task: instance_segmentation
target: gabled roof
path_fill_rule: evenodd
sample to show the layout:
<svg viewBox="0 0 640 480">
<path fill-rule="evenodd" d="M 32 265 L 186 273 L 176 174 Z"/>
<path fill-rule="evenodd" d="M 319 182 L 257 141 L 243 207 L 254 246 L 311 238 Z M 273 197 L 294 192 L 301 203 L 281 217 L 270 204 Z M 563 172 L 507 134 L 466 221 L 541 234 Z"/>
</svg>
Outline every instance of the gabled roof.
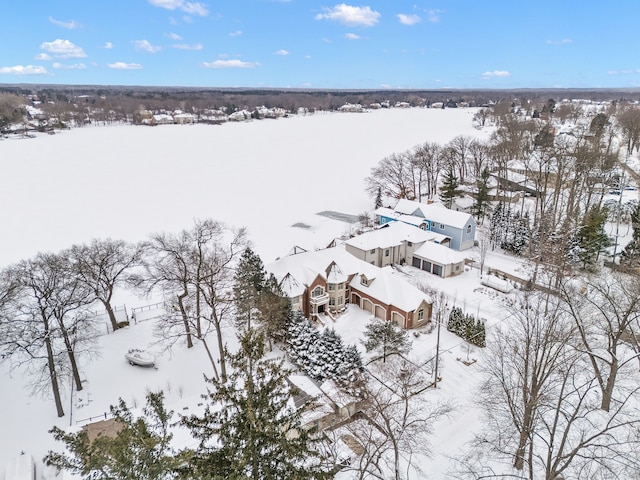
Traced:
<svg viewBox="0 0 640 480">
<path fill-rule="evenodd" d="M 428 260 L 432 260 L 440 264 L 445 265 L 460 263 L 465 261 L 466 257 L 465 255 L 448 247 L 431 242 L 427 242 L 414 252 L 414 256 L 418 256 Z"/>
<path fill-rule="evenodd" d="M 345 273 L 335 261 L 332 261 L 325 271 L 326 275 L 326 279 L 327 283 L 334 283 L 332 284 L 342 283 L 348 281 L 349 275 Z"/>
<path fill-rule="evenodd" d="M 405 199 L 401 199 L 396 206 L 395 211 L 397 213 L 425 218 L 433 222 L 443 224 L 462 229 L 470 222 L 476 223 L 472 216 L 468 213 L 453 210 L 446 208 L 443 204 L 436 202 L 430 204 L 426 204 Z"/>
<path fill-rule="evenodd" d="M 436 236 L 441 237 L 442 235 L 427 231 L 422 230 L 406 223 L 398 222 L 391 222 L 375 230 L 361 234 L 346 241 L 346 244 L 365 251 L 377 248 L 387 248 L 400 245 L 405 241 L 415 243 L 419 243 L 434 240 Z"/>
<path fill-rule="evenodd" d="M 379 269 L 379 273 L 375 278 L 371 278 L 368 274 L 366 277 L 369 281 L 367 285 L 361 284 L 361 275 L 357 275 L 350 283 L 351 287 L 381 301 L 386 304 L 395 306 L 405 311 L 414 311 L 425 301 L 431 304 L 431 300 L 428 295 L 409 283 L 398 275 L 396 271 L 389 267 Z"/>
<path fill-rule="evenodd" d="M 300 253 L 283 257 L 265 266 L 266 270 L 274 275 L 280 283 L 295 284 L 298 288 L 299 293 L 295 293 L 296 297 L 319 276 L 326 280 L 330 275 L 332 279 L 344 279 L 334 283 L 340 283 L 347 280 L 349 276 L 364 271 L 369 272 L 374 266 L 360 260 L 346 251 L 343 246 L 314 251 Z"/>
<path fill-rule="evenodd" d="M 342 247 L 335 247 L 322 250 L 306 252 L 282 258 L 265 266 L 266 270 L 274 275 L 283 287 L 283 292 L 290 296 L 291 291 L 293 296 L 300 295 L 317 277 L 339 279 L 338 275 L 355 276 L 350 285 L 359 290 L 368 294 L 384 303 L 393 305 L 405 311 L 413 311 L 425 300 L 430 303 L 430 298 L 405 280 L 389 267 L 382 269 L 361 260 L 350 254 Z M 368 286 L 361 285 L 360 277 L 363 273 L 370 281 Z M 285 287 L 292 286 L 288 291 Z"/>
</svg>

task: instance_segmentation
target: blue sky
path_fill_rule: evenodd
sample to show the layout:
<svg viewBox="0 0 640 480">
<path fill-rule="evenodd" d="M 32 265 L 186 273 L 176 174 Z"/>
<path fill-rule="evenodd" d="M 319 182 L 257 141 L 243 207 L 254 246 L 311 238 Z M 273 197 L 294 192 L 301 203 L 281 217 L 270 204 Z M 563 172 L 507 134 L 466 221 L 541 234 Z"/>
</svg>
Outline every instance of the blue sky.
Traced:
<svg viewBox="0 0 640 480">
<path fill-rule="evenodd" d="M 609 1 L 581 0 L 451 0 L 425 1 L 384 0 L 341 3 L 319 0 L 36 0 L 2 1 L 0 25 L 4 40 L 0 52 L 0 83 L 32 83 L 227 87 L 412 89 L 462 88 L 537 88 L 640 87 L 640 37 L 637 24 L 640 12 L 639 0 Z"/>
</svg>

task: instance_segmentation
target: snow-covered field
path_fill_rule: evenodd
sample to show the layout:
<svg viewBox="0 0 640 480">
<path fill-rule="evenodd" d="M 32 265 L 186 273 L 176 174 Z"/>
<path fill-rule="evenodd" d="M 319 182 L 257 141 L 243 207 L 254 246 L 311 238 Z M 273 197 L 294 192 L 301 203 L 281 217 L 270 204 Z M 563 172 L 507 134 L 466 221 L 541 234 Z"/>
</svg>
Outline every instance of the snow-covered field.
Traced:
<svg viewBox="0 0 640 480">
<path fill-rule="evenodd" d="M 373 207 L 364 190 L 364 179 L 381 158 L 427 141 L 446 142 L 460 134 L 484 137 L 488 134 L 471 128 L 472 110 L 392 109 L 360 114 L 326 114 L 216 126 L 165 126 L 153 128 L 122 126 L 79 129 L 33 139 L 0 140 L 0 221 L 4 234 L 0 239 L 0 267 L 44 251 L 54 251 L 95 238 L 113 237 L 136 242 L 157 231 L 175 231 L 191 227 L 194 218 L 211 217 L 237 227 L 246 226 L 256 252 L 267 263 L 287 253 L 293 245 L 321 247 L 350 228 L 348 224 L 314 214 L 328 210 L 356 215 Z M 4 480 L 4 466 L 22 451 L 31 453 L 38 460 L 56 446 L 47 430 L 54 425 L 65 427 L 87 418 L 102 416 L 120 396 L 131 406 L 141 405 L 147 390 L 165 389 L 169 406 L 180 413 L 205 390 L 201 375 L 208 372 L 208 362 L 202 349 L 162 351 L 159 345 L 151 345 L 152 319 L 100 338 L 101 356 L 83 364 L 86 389 L 71 400 L 67 387 L 65 404 L 66 416 L 58 420 L 52 400 L 32 395 L 23 370 L 9 372 L 6 365 L 0 365 L 0 480 Z M 449 420 L 440 421 L 433 440 L 434 455 L 422 464 L 430 478 L 447 478 L 448 458 L 468 440 L 477 422 L 471 400 L 481 363 L 467 367 L 455 359 L 469 354 L 460 339 L 443 330 L 442 394 L 454 399 L 460 409 Z M 428 278 L 451 299 L 471 313 L 479 313 L 490 322 L 500 321 L 499 295 L 480 285 L 475 269 L 453 279 Z M 368 316 L 352 307 L 335 326 L 348 342 L 356 342 Z M 158 370 L 129 367 L 123 356 L 130 347 L 149 346 L 158 356 Z M 427 357 L 434 352 L 435 334 L 422 334 L 414 340 L 414 355 Z M 145 300 L 123 295 L 129 308 L 145 304 Z M 291 227 L 302 222 L 307 228 Z"/>
</svg>

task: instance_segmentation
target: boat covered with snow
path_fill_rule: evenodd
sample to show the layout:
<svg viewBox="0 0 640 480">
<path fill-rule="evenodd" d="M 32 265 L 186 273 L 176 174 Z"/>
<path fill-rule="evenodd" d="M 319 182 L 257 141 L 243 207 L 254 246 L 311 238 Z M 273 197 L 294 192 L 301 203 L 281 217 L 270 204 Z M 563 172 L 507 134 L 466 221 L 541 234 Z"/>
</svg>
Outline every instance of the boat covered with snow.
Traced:
<svg viewBox="0 0 640 480">
<path fill-rule="evenodd" d="M 125 355 L 125 357 L 130 364 L 139 366 L 148 367 L 153 367 L 155 364 L 155 357 L 150 353 L 145 350 L 137 349 L 130 349 Z"/>
</svg>

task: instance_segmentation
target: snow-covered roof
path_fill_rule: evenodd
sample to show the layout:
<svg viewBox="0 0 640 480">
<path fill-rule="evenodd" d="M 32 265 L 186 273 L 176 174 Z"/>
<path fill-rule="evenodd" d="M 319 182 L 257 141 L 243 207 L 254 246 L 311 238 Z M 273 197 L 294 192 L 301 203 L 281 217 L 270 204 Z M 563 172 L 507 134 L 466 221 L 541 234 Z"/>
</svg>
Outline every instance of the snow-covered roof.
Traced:
<svg viewBox="0 0 640 480">
<path fill-rule="evenodd" d="M 406 241 L 414 243 L 420 243 L 435 240 L 435 236 L 442 237 L 442 235 L 427 231 L 422 230 L 406 223 L 398 222 L 391 222 L 375 230 L 361 234 L 346 241 L 345 244 L 352 246 L 361 250 L 371 250 L 377 248 L 387 248 L 399 245 Z"/>
<path fill-rule="evenodd" d="M 300 295 L 319 275 L 327 281 L 329 276 L 333 280 L 346 281 L 350 275 L 356 275 L 350 284 L 355 288 L 372 296 L 387 304 L 393 305 L 406 311 L 414 311 L 423 300 L 430 302 L 429 297 L 401 277 L 391 267 L 380 268 L 359 259 L 347 252 L 342 245 L 322 250 L 307 252 L 281 258 L 265 266 L 266 270 L 274 275 L 282 285 L 284 293 L 291 297 Z M 362 285 L 360 280 L 362 273 L 371 281 L 368 286 Z"/>
<path fill-rule="evenodd" d="M 333 262 L 327 267 L 326 273 L 326 277 L 327 283 L 334 283 L 332 284 L 342 283 L 348 281 L 349 275 L 342 270 L 340 266 L 337 263 Z"/>
<path fill-rule="evenodd" d="M 406 281 L 391 267 L 386 267 L 378 270 L 378 274 L 374 277 L 369 275 L 364 274 L 369 281 L 366 285 L 361 282 L 361 275 L 356 276 L 351 282 L 350 286 L 377 299 L 386 304 L 395 306 L 405 311 L 413 311 L 417 309 L 423 301 L 432 302 L 428 295 Z"/>
<path fill-rule="evenodd" d="M 319 275 L 327 281 L 329 276 L 334 280 L 343 279 L 335 283 L 348 280 L 348 276 L 364 271 L 368 273 L 377 268 L 356 258 L 345 250 L 343 246 L 339 246 L 321 250 L 311 251 L 296 254 L 283 257 L 265 266 L 266 270 L 274 275 L 283 285 L 284 292 L 291 296 L 284 288 L 290 288 L 290 292 L 295 296 L 302 294 L 305 288 L 313 282 Z"/>
<path fill-rule="evenodd" d="M 459 263 L 465 261 L 466 257 L 464 254 L 442 245 L 431 242 L 427 242 L 414 252 L 414 255 L 417 256 L 435 261 L 443 265 L 447 265 Z"/>
<path fill-rule="evenodd" d="M 403 199 L 400 199 L 394 210 L 396 213 L 420 217 L 420 216 L 433 222 L 444 224 L 462 229 L 472 220 L 472 216 L 468 213 L 452 210 L 445 207 L 442 203 L 436 202 L 429 204 Z"/>
</svg>

